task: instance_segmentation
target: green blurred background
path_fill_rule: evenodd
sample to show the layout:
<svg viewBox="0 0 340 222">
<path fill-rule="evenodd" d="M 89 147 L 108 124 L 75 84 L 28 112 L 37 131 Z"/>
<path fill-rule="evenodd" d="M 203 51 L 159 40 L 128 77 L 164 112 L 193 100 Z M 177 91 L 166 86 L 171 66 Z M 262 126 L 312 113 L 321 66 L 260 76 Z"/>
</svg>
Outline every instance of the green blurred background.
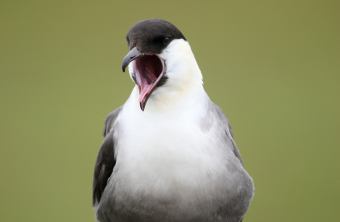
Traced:
<svg viewBox="0 0 340 222">
<path fill-rule="evenodd" d="M 48 1 L 2 1 L 0 3 L 0 35 L 1 41 L 0 56 L 1 124 L 0 157 L 0 221 L 89 221 L 94 221 L 94 211 L 91 207 L 92 176 L 95 159 L 102 140 L 103 118 L 111 111 L 124 103 L 132 90 L 133 84 L 128 75 L 121 72 L 121 61 L 128 51 L 125 36 L 130 27 L 139 20 L 158 17 L 170 21 L 181 30 L 190 43 L 204 77 L 204 86 L 211 99 L 222 108 L 230 120 L 238 146 L 242 154 L 246 168 L 255 181 L 256 193 L 244 222 L 283 221 L 340 221 L 340 145 L 340 5 L 340 1 L 226 1 L 217 2 L 179 1 Z"/>
</svg>

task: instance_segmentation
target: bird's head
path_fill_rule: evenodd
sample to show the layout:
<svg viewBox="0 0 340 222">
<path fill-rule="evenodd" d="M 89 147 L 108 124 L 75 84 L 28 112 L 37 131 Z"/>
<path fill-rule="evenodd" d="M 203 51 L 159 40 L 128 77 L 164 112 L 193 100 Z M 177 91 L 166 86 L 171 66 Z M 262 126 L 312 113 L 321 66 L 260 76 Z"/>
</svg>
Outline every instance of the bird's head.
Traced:
<svg viewBox="0 0 340 222">
<path fill-rule="evenodd" d="M 186 39 L 183 35 L 173 24 L 161 19 L 149 19 L 138 22 L 131 27 L 126 37 L 130 51 L 123 60 L 122 67 L 123 73 L 128 65 L 129 67 L 129 72 L 132 79 L 138 87 L 139 91 L 139 101 L 141 109 L 144 111 L 146 103 L 152 94 L 157 94 L 160 88 L 175 88 L 175 91 L 181 90 L 187 86 L 189 81 L 192 81 L 192 74 L 199 71 L 198 84 L 202 84 L 202 78 L 198 67 L 189 45 Z"/>
</svg>

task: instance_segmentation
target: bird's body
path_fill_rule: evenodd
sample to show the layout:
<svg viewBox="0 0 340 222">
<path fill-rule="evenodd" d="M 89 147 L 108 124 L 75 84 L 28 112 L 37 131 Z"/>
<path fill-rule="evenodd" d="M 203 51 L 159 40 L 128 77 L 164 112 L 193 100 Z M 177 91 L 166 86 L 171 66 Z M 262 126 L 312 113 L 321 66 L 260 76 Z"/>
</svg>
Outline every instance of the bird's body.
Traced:
<svg viewBox="0 0 340 222">
<path fill-rule="evenodd" d="M 162 85 L 158 84 L 154 90 L 148 88 L 151 84 L 145 86 L 141 83 L 143 75 L 138 73 L 138 62 L 130 62 L 129 71 L 131 76 L 137 84 L 125 104 L 113 112 L 107 117 L 104 132 L 105 139 L 99 152 L 96 164 L 94 182 L 94 206 L 97 210 L 96 218 L 101 222 L 145 221 L 178 222 L 190 221 L 201 222 L 215 221 L 236 222 L 241 221 L 249 207 L 254 191 L 252 179 L 244 169 L 242 159 L 234 141 L 229 123 L 222 110 L 210 100 L 202 85 L 202 76 L 188 42 L 184 39 L 175 39 L 157 55 L 163 63 L 164 74 L 158 75 L 165 81 Z M 143 63 L 146 71 L 151 60 Z M 144 101 L 143 93 L 150 97 Z"/>
</svg>

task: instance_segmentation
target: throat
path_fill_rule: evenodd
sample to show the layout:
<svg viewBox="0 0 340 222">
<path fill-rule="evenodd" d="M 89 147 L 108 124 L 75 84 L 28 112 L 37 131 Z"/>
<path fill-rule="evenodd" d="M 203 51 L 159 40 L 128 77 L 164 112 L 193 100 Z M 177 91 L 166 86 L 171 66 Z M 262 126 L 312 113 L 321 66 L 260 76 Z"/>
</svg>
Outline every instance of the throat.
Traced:
<svg viewBox="0 0 340 222">
<path fill-rule="evenodd" d="M 155 112 L 159 112 L 165 114 L 171 112 L 176 116 L 184 110 L 188 109 L 192 110 L 196 110 L 201 109 L 202 104 L 205 103 L 207 96 L 202 86 L 200 87 L 194 87 L 191 89 L 180 89 L 168 87 L 169 80 L 168 82 L 165 78 L 164 82 L 167 81 L 164 86 L 156 87 L 155 89 L 149 97 L 145 108 L 144 113 Z M 138 87 L 136 85 L 131 95 L 135 108 L 140 112 L 140 98 L 145 94 L 140 94 Z"/>
</svg>

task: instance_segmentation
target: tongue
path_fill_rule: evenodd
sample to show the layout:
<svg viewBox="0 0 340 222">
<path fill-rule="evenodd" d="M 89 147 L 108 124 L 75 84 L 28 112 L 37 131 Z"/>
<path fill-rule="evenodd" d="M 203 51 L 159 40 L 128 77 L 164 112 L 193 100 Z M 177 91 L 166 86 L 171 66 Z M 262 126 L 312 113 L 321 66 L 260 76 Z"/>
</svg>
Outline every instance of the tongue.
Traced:
<svg viewBox="0 0 340 222">
<path fill-rule="evenodd" d="M 157 76 L 158 72 L 161 72 L 161 66 L 159 68 L 159 59 L 155 56 L 146 56 L 140 60 L 138 61 L 141 61 L 140 65 L 142 69 L 139 71 L 141 71 L 141 75 L 139 81 L 139 87 L 140 91 L 139 102 L 145 102 L 145 101 L 147 97 L 150 93 L 154 85 L 154 84 L 157 80 Z M 156 70 L 159 69 L 160 69 L 160 70 Z"/>
<path fill-rule="evenodd" d="M 151 85 L 144 85 L 146 86 L 141 85 L 140 88 L 141 88 L 140 91 L 139 101 L 140 103 L 144 101 L 142 100 L 145 100 L 149 94 L 152 89 L 153 84 L 149 84 Z"/>
</svg>

